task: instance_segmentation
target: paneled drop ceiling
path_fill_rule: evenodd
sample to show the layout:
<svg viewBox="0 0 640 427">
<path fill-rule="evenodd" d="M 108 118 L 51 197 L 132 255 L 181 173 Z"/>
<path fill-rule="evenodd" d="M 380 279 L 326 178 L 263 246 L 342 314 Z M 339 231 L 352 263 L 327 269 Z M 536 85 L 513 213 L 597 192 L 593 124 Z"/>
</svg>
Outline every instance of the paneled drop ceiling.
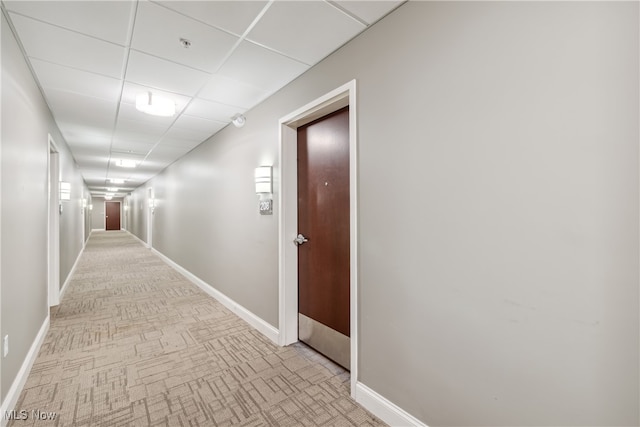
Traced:
<svg viewBox="0 0 640 427">
<path fill-rule="evenodd" d="M 117 198 L 147 181 L 167 166 L 228 125 L 233 115 L 246 112 L 401 4 L 402 0 L 382 1 L 280 1 L 18 1 L 2 1 L 2 3 L 53 115 L 79 166 L 86 182 L 94 195 L 104 195 L 109 187 L 118 187 Z M 178 113 L 172 117 L 151 116 L 135 110 L 135 97 L 148 91 L 173 99 Z M 118 159 L 134 159 L 139 165 L 133 169 L 115 166 Z M 111 185 L 109 179 L 125 179 L 125 184 Z M 182 47 L 181 39 L 190 40 L 190 48 Z"/>
</svg>

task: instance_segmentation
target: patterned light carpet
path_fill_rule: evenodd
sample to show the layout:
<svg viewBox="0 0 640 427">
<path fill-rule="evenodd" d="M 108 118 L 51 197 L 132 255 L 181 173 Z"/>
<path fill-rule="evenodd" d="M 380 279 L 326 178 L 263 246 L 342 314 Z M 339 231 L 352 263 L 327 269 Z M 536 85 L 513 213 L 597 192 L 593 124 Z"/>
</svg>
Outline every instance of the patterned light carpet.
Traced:
<svg viewBox="0 0 640 427">
<path fill-rule="evenodd" d="M 349 398 L 349 373 L 301 344 L 282 348 L 275 345 L 154 255 L 125 231 L 93 232 L 60 305 L 52 311 L 50 328 L 16 407 L 16 416 L 27 420 L 12 420 L 9 426 L 225 426 L 230 425 L 253 426 L 380 426 L 384 424 Z M 55 414 L 55 420 L 38 420 L 33 411 Z"/>
</svg>

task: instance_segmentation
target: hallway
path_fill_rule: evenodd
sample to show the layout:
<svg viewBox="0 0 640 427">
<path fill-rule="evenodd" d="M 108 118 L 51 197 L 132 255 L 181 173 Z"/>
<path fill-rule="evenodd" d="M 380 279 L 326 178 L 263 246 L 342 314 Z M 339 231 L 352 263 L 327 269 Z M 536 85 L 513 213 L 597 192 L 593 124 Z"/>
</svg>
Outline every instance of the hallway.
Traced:
<svg viewBox="0 0 640 427">
<path fill-rule="evenodd" d="M 50 328 L 16 406 L 17 416 L 24 410 L 29 416 L 28 421 L 13 421 L 10 426 L 43 425 L 72 426 L 117 426 L 308 425 L 345 425 L 374 426 L 385 425 L 349 398 L 349 373 L 303 346 L 278 347 L 162 261 L 125 231 L 92 233 L 60 306 L 52 308 Z M 34 410 L 57 413 L 55 423 L 42 422 L 31 418 Z"/>
</svg>

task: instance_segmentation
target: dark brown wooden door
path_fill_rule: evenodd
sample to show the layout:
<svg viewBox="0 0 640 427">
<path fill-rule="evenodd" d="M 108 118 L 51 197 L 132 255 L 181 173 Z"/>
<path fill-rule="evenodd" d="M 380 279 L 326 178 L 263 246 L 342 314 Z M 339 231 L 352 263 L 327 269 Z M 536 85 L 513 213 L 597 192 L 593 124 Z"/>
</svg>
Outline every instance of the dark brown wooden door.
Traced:
<svg viewBox="0 0 640 427">
<path fill-rule="evenodd" d="M 120 221 L 120 202 L 111 202 L 107 201 L 105 204 L 105 222 L 106 230 L 120 230 L 121 226 Z"/>
<path fill-rule="evenodd" d="M 346 107 L 298 129 L 298 231 L 309 240 L 300 245 L 298 250 L 299 296 L 299 313 L 349 337 L 350 333 L 350 240 L 349 150 L 349 111 Z"/>
</svg>

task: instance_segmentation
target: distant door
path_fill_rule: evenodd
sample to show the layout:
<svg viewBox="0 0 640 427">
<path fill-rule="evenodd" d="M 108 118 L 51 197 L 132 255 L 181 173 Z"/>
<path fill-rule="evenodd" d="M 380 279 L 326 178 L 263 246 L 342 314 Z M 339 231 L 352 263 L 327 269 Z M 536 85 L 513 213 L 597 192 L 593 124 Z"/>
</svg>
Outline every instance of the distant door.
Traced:
<svg viewBox="0 0 640 427">
<path fill-rule="evenodd" d="M 299 339 L 348 369 L 350 360 L 350 206 L 349 181 L 349 111 L 347 106 L 325 117 L 298 128 L 298 243 Z"/>
<path fill-rule="evenodd" d="M 106 230 L 121 230 L 120 207 L 120 202 L 105 202 L 105 226 Z"/>
</svg>

